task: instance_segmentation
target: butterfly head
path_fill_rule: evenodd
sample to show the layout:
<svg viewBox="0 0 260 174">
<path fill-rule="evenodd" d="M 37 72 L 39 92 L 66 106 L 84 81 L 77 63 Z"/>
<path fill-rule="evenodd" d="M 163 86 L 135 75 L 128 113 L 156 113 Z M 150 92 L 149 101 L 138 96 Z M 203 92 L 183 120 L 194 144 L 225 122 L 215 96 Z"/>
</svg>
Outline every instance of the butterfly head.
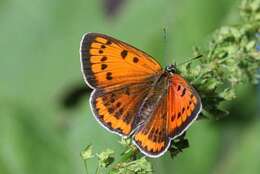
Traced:
<svg viewBox="0 0 260 174">
<path fill-rule="evenodd" d="M 173 64 L 169 64 L 171 65 L 167 65 L 165 68 L 165 71 L 168 73 L 177 73 L 178 72 L 176 67 L 176 63 L 175 65 Z"/>
</svg>

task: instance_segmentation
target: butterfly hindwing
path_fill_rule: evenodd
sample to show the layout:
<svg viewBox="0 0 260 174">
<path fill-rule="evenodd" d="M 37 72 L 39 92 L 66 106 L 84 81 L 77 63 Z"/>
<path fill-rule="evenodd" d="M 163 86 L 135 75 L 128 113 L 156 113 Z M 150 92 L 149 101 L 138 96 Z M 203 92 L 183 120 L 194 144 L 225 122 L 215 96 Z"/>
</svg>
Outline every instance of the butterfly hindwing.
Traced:
<svg viewBox="0 0 260 174">
<path fill-rule="evenodd" d="M 162 75 L 156 80 L 156 84 L 149 92 L 149 93 L 145 99 L 143 104 L 140 108 L 138 116 L 140 119 L 139 121 L 141 125 L 136 131 L 133 137 L 134 142 L 139 148 L 142 152 L 151 157 L 157 157 L 161 155 L 165 152 L 167 148 L 169 143 L 169 139 L 167 136 L 167 131 L 166 127 L 167 119 L 167 84 L 168 86 L 167 76 Z"/>
<path fill-rule="evenodd" d="M 146 96 L 149 91 L 149 81 L 145 82 L 147 83 L 127 86 L 122 87 L 119 89 L 115 89 L 109 92 L 100 90 L 96 90 L 91 97 L 91 106 L 97 120 L 104 126 L 111 131 L 124 136 L 128 136 L 132 131 L 135 127 L 135 120 L 137 115 L 138 109 L 142 103 L 142 99 Z"/>
<path fill-rule="evenodd" d="M 91 87 L 96 88 L 101 88 L 112 87 L 110 86 L 116 87 L 127 84 L 137 83 L 141 82 L 148 77 L 154 76 L 156 74 L 161 71 L 161 66 L 150 56 L 138 49 L 123 42 L 113 38 L 112 37 L 97 33 L 87 33 L 83 38 L 81 44 L 81 64 L 83 73 L 86 81 Z"/>
<path fill-rule="evenodd" d="M 163 154 L 167 148 L 169 143 L 169 139 L 167 136 L 166 128 L 166 124 L 167 118 L 166 119 L 167 114 L 166 109 L 166 96 L 159 104 L 152 114 L 147 122 L 139 128 L 137 130 L 133 137 L 135 143 L 143 153 L 144 153 L 148 156 L 153 157 L 157 157 Z"/>
<path fill-rule="evenodd" d="M 191 124 L 197 117 L 202 107 L 199 95 L 197 93 L 193 87 L 188 84 L 180 75 L 176 74 L 175 73 L 171 79 L 170 79 L 169 83 L 167 99 L 167 133 L 170 138 L 174 138 L 182 134 Z"/>
</svg>

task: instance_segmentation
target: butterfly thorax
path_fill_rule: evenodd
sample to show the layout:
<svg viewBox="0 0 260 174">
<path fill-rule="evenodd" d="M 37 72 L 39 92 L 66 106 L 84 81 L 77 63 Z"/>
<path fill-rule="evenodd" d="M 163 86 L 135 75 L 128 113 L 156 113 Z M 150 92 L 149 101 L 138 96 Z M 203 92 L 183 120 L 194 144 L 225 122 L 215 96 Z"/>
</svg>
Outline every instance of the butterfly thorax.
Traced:
<svg viewBox="0 0 260 174">
<path fill-rule="evenodd" d="M 167 95 L 168 84 L 173 72 L 172 71 L 170 72 L 166 70 L 156 77 L 155 78 L 153 84 L 150 89 L 148 93 L 145 97 L 138 113 L 139 121 L 138 119 L 139 124 L 141 124 L 151 116 L 154 111 L 154 110 L 160 103 L 165 96 L 166 95 Z"/>
</svg>

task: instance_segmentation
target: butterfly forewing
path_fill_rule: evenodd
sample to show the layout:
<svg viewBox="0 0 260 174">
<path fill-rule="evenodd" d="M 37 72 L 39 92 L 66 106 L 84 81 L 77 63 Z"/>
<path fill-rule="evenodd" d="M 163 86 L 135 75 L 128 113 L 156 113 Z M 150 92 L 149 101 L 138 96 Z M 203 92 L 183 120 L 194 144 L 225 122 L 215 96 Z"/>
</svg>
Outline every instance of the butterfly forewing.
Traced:
<svg viewBox="0 0 260 174">
<path fill-rule="evenodd" d="M 106 35 L 95 33 L 88 33 L 83 37 L 81 45 L 81 57 L 82 69 L 85 78 L 88 84 L 94 88 L 98 88 L 107 89 L 105 87 L 118 86 L 135 83 L 143 83 L 147 77 L 153 76 L 162 71 L 161 67 L 152 57 L 137 49 L 123 42 Z"/>
<path fill-rule="evenodd" d="M 176 74 L 175 73 L 169 81 L 168 93 L 167 98 L 167 131 L 168 135 L 170 138 L 174 138 L 182 134 L 197 117 L 202 107 L 199 95 L 197 93 L 193 87 L 188 84 L 180 75 Z"/>
</svg>

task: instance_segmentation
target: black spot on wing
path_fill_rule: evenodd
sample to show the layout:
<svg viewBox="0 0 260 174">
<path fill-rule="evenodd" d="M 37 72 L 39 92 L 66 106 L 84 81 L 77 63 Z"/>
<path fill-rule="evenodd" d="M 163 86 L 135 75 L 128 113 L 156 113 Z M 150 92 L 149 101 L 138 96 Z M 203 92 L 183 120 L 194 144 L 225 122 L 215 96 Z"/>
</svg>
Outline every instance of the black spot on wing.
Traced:
<svg viewBox="0 0 260 174">
<path fill-rule="evenodd" d="M 108 80 L 112 80 L 112 73 L 111 72 L 107 72 L 106 75 L 106 79 Z"/>
<path fill-rule="evenodd" d="M 107 68 L 107 64 L 101 64 L 101 70 L 105 70 Z"/>
<path fill-rule="evenodd" d="M 111 115 L 114 111 L 114 108 L 110 107 L 112 108 L 108 108 L 108 111 Z"/>
<path fill-rule="evenodd" d="M 121 53 L 121 57 L 124 59 L 125 59 L 128 53 L 128 51 L 127 50 L 123 50 Z"/>
<path fill-rule="evenodd" d="M 109 40 L 107 40 L 106 45 L 111 45 L 113 43 Z"/>
<path fill-rule="evenodd" d="M 106 61 L 107 59 L 106 55 L 105 57 L 104 55 L 101 59 L 102 62 Z"/>
<path fill-rule="evenodd" d="M 181 97 L 183 97 L 184 96 L 186 92 L 186 88 L 184 88 L 182 92 Z"/>
<path fill-rule="evenodd" d="M 173 122 L 175 118 L 175 115 L 171 116 L 171 121 Z"/>
<path fill-rule="evenodd" d="M 184 113 L 185 109 L 183 106 L 182 111 L 182 115 Z"/>
<path fill-rule="evenodd" d="M 133 60 L 134 63 L 138 63 L 139 59 L 140 58 L 134 57 Z"/>
<path fill-rule="evenodd" d="M 116 105 L 116 107 L 120 107 L 121 106 L 121 102 L 118 102 Z"/>
</svg>

